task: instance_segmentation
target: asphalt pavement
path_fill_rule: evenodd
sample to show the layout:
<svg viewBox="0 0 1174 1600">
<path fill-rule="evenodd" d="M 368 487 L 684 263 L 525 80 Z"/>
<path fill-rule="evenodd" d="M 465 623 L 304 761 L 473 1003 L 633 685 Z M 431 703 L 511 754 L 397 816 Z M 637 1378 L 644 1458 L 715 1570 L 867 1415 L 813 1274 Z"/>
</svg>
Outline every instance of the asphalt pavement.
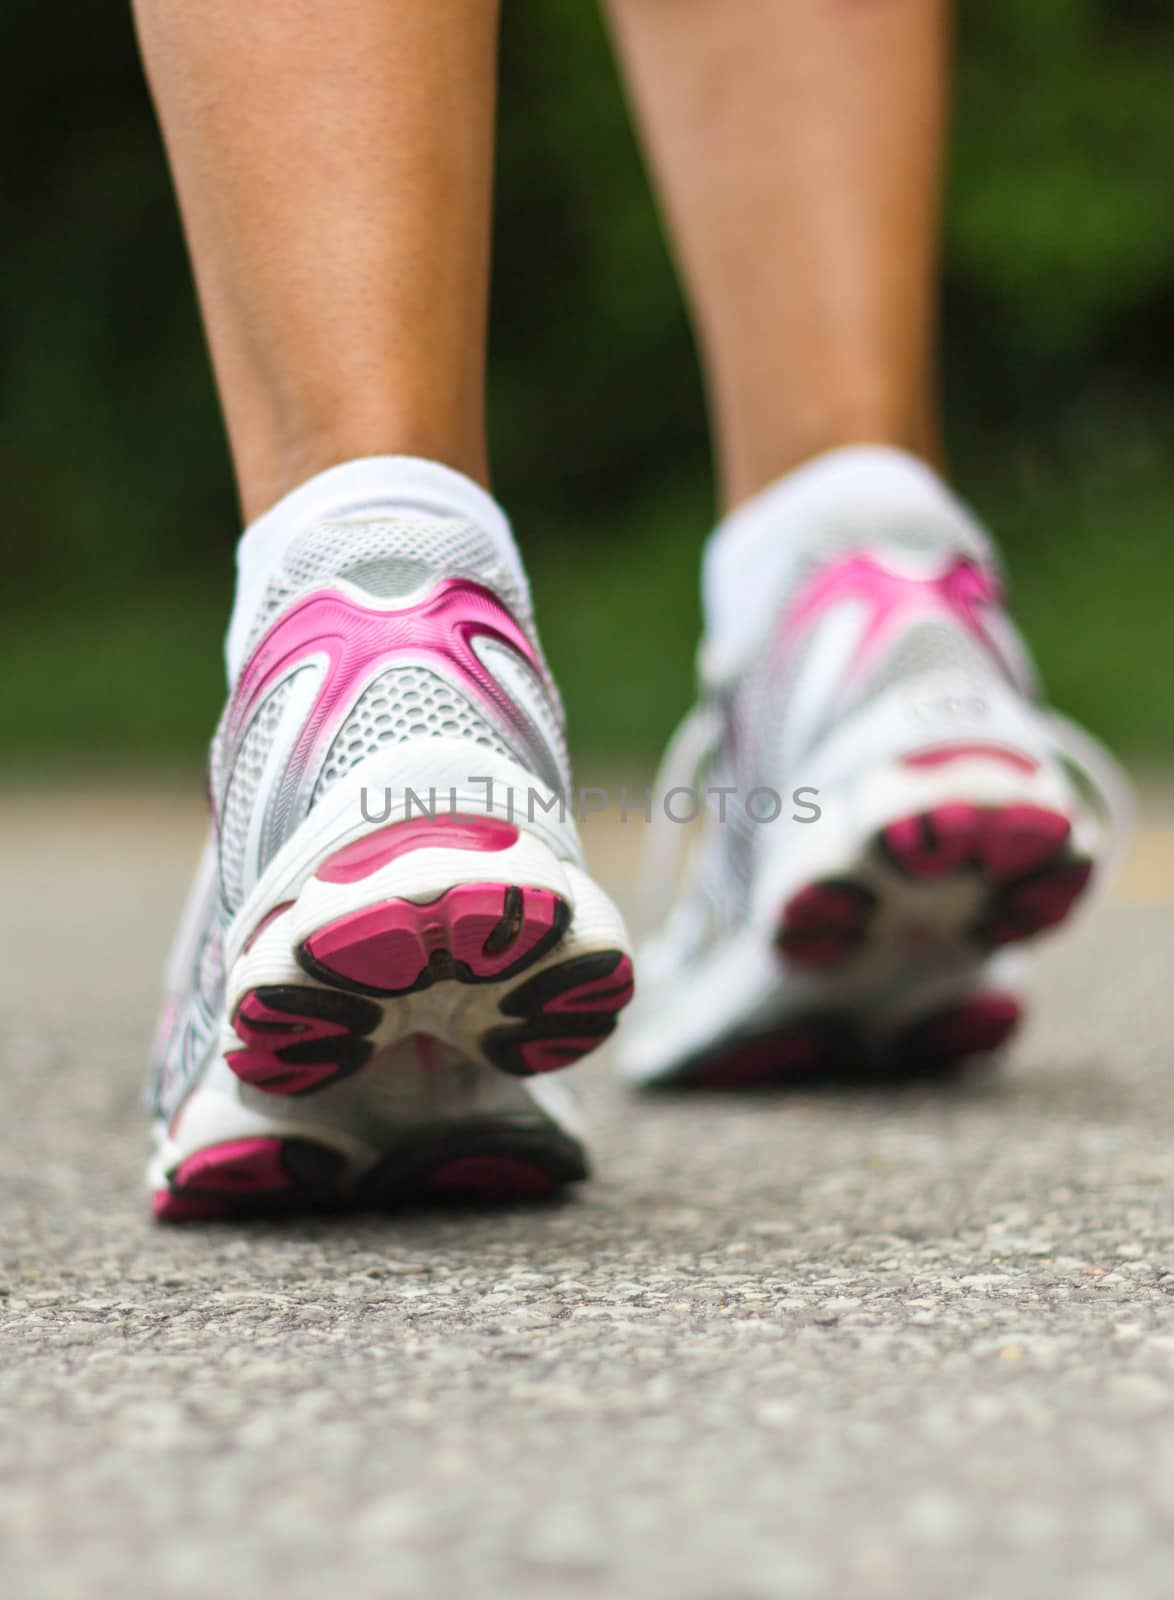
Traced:
<svg viewBox="0 0 1174 1600">
<path fill-rule="evenodd" d="M 156 784 L 70 784 L 0 792 L 0 870 L 6 913 L 0 967 L 0 1066 L 6 1137 L 0 1172 L 0 1587 L 11 1600 L 236 1595 L 629 1600 L 944 1600 L 1168 1600 L 1174 1587 L 1174 812 L 1169 786 L 1149 787 L 1148 825 L 1119 894 L 1085 928 L 1042 960 L 1040 1015 L 1009 1070 L 958 1087 L 635 1101 L 598 1069 L 581 1075 L 596 1132 L 598 1178 L 575 1199 L 543 1210 L 155 1229 L 140 1189 L 145 1127 L 138 1104 L 162 951 L 200 836 L 199 804 L 185 788 Z M 596 825 L 589 834 L 599 872 L 623 893 L 639 835 Z"/>
</svg>

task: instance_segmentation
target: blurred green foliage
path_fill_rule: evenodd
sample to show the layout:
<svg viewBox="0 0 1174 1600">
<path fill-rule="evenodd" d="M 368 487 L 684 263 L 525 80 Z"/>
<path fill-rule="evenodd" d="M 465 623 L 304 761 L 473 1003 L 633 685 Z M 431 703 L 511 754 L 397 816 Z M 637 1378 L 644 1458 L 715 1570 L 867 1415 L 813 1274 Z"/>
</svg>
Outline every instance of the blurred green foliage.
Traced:
<svg viewBox="0 0 1174 1600">
<path fill-rule="evenodd" d="M 0 377 L 0 457 L 9 527 L 0 605 L 3 758 L 44 760 L 62 753 L 188 755 L 204 742 L 220 690 L 218 650 L 236 521 L 229 469 L 163 156 L 137 62 L 128 9 L 105 0 L 75 0 L 64 16 L 29 0 L 10 0 L 6 33 L 7 80 L 0 110 L 10 169 L 1 300 L 5 357 Z M 962 0 L 957 124 L 947 232 L 945 359 L 950 438 L 962 487 L 1000 528 L 1047 674 L 1068 706 L 1136 747 L 1171 750 L 1166 637 L 1174 485 L 1174 9 L 1167 0 Z M 581 745 L 648 752 L 686 701 L 696 615 L 695 558 L 711 512 L 704 409 L 688 326 L 596 11 L 586 0 L 510 0 L 504 29 L 497 259 L 493 303 L 492 427 L 497 479 L 530 555 L 547 643 L 563 678 Z M 1121 666 L 1143 673 L 1158 691 L 1140 698 Z"/>
</svg>

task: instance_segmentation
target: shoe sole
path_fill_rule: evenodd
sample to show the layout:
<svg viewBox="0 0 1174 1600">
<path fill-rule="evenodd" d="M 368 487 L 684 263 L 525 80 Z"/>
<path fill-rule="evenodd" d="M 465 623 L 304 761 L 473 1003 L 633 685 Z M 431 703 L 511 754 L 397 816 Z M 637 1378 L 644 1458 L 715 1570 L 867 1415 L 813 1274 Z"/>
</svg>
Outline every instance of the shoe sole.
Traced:
<svg viewBox="0 0 1174 1600">
<path fill-rule="evenodd" d="M 423 830 L 415 823 L 397 823 L 327 856 L 294 900 L 279 903 L 261 918 L 230 978 L 231 1024 L 224 1041 L 224 1058 L 241 1081 L 274 1096 L 314 1095 L 362 1070 L 378 1048 L 414 1033 L 430 1034 L 477 1060 L 520 1078 L 564 1069 L 599 1047 L 609 1037 L 635 989 L 623 922 L 607 898 L 580 867 L 558 860 L 543 842 L 495 819 L 440 818 Z M 498 872 L 484 872 L 485 855 L 493 854 Z"/>
<path fill-rule="evenodd" d="M 207 1146 L 182 1160 L 153 1198 L 153 1214 L 159 1222 L 216 1221 L 344 1209 L 390 1210 L 463 1206 L 480 1208 L 545 1202 L 589 1175 L 582 1148 L 575 1139 L 554 1129 L 521 1128 L 490 1120 L 470 1120 L 433 1129 L 419 1128 L 387 1150 L 375 1165 L 356 1177 L 343 1152 L 309 1137 L 250 1137 Z"/>
<path fill-rule="evenodd" d="M 824 1013 L 795 1021 L 772 1031 L 741 1037 L 681 1063 L 671 1078 L 664 1078 L 648 1087 L 734 1090 L 788 1086 L 799 1089 L 816 1085 L 891 1085 L 950 1076 L 981 1059 L 989 1061 L 1011 1043 L 1025 1019 L 1025 1010 L 1018 995 L 990 988 L 950 1004 L 931 1007 L 885 1037 L 874 1034 L 851 1011 Z"/>
<path fill-rule="evenodd" d="M 1023 803 L 991 807 L 956 801 L 899 818 L 867 837 L 861 854 L 838 872 L 806 883 L 788 898 L 779 922 L 775 945 L 786 962 L 807 973 L 835 974 L 884 946 L 916 956 L 927 951 L 971 950 L 980 955 L 1032 938 L 1063 923 L 1089 888 L 1095 864 L 1074 846 L 1072 822 L 1058 810 Z"/>
</svg>

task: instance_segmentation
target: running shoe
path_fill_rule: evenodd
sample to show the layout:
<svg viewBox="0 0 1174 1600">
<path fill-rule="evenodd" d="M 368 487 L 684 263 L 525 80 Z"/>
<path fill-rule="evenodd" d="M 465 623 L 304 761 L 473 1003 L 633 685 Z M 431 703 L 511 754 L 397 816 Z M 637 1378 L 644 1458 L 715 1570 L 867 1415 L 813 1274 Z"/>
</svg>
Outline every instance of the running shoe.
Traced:
<svg viewBox="0 0 1174 1600">
<path fill-rule="evenodd" d="M 658 825 L 650 858 L 649 895 L 663 902 L 675 884 L 683 845 L 691 846 L 681 889 L 641 955 L 641 995 L 617 1044 L 620 1072 L 633 1084 L 737 1085 L 936 1073 L 1003 1049 L 1025 1014 L 1020 947 L 1066 922 L 1097 881 L 1108 881 L 1129 801 L 1126 779 L 1091 738 L 1044 707 L 1033 665 L 1003 605 L 1003 581 L 990 539 L 934 474 L 905 455 L 877 448 L 837 452 L 783 480 L 729 519 L 710 542 L 705 575 L 707 634 L 700 653 L 701 700 L 672 743 L 656 788 Z M 691 803 L 674 790 L 707 797 L 700 832 L 664 820 L 687 815 Z"/>
<path fill-rule="evenodd" d="M 585 870 L 575 825 L 561 707 L 535 632 L 526 583 L 507 533 L 423 505 L 372 505 L 297 529 L 257 593 L 236 643 L 231 693 L 210 758 L 212 829 L 171 956 L 152 1079 L 155 1143 L 147 1174 L 157 1216 L 167 1221 L 296 1207 L 453 1200 L 478 1203 L 543 1197 L 588 1173 L 581 1127 L 568 1086 L 547 1077 L 598 1047 L 632 994 L 632 969 L 621 916 Z"/>
</svg>

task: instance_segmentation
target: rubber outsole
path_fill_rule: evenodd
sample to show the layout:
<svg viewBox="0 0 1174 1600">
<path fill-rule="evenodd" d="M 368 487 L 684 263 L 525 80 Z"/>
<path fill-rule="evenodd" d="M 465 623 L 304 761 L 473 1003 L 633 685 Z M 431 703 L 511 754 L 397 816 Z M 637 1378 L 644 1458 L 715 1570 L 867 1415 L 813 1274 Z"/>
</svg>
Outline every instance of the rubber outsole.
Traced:
<svg viewBox="0 0 1174 1600">
<path fill-rule="evenodd" d="M 247 993 L 237 1009 L 233 1027 L 245 1047 L 225 1057 L 238 1078 L 266 1093 L 299 1097 L 317 1092 L 352 1075 L 367 1063 L 375 1047 L 369 1036 L 382 1021 L 382 1008 L 367 1000 L 333 990 L 293 986 L 263 986 Z M 542 972 L 507 995 L 498 1005 L 503 1017 L 519 1020 L 485 1030 L 479 1048 L 493 1065 L 514 1076 L 526 1077 L 564 1069 L 599 1047 L 615 1030 L 619 1013 L 633 996 L 632 963 L 626 953 L 612 950 L 574 957 Z"/>
<path fill-rule="evenodd" d="M 491 1122 L 468 1121 L 430 1130 L 417 1130 L 398 1148 L 389 1149 L 374 1168 L 354 1180 L 343 1155 L 328 1146 L 307 1138 L 251 1138 L 213 1145 L 186 1158 L 169 1177 L 169 1186 L 153 1196 L 153 1216 L 164 1223 L 239 1219 L 314 1211 L 463 1206 L 482 1208 L 549 1201 L 566 1187 L 590 1176 L 578 1142 L 554 1129 L 526 1128 Z"/>
<path fill-rule="evenodd" d="M 799 1088 L 837 1084 L 896 1084 L 952 1075 L 980 1058 L 990 1058 L 1009 1045 L 1023 1023 L 1024 1009 L 1017 996 L 990 989 L 923 1014 L 879 1040 L 853 1014 L 830 1011 L 799 1020 L 773 1032 L 741 1037 L 683 1062 L 670 1079 L 662 1079 L 646 1087 L 736 1090 L 751 1088 Z"/>
<path fill-rule="evenodd" d="M 322 1205 L 332 1195 L 347 1165 L 341 1154 L 309 1139 L 248 1138 L 227 1142 L 200 1150 L 183 1160 L 169 1178 L 169 1187 L 153 1195 L 153 1215 L 160 1221 L 210 1220 L 243 1212 L 270 1212 Z"/>
<path fill-rule="evenodd" d="M 1027 804 L 987 807 L 959 801 L 895 820 L 868 839 L 857 864 L 838 874 L 813 881 L 792 893 L 784 907 L 775 941 L 780 954 L 798 970 L 820 974 L 835 973 L 879 944 L 966 949 L 982 954 L 1029 939 L 1063 923 L 1090 885 L 1094 864 L 1073 849 L 1071 822 L 1061 812 Z"/>
<path fill-rule="evenodd" d="M 485 882 L 455 886 L 426 904 L 402 898 L 385 900 L 331 921 L 304 940 L 295 951 L 298 965 L 315 984 L 265 984 L 245 991 L 231 1019 L 240 1047 L 225 1053 L 230 1067 L 241 1080 L 272 1095 L 299 1096 L 316 1093 L 358 1072 L 374 1054 L 374 1035 L 385 1020 L 387 1007 L 443 983 L 475 986 L 507 985 L 539 964 L 563 941 L 573 919 L 569 904 L 551 891 L 524 885 Z M 483 1027 L 473 1044 L 496 1068 L 519 1077 L 561 1070 L 597 1048 L 612 1032 L 633 994 L 632 960 L 621 949 L 604 949 L 571 956 L 505 990 L 494 1009 L 501 1020 Z"/>
<path fill-rule="evenodd" d="M 447 978 L 470 984 L 502 982 L 534 965 L 560 941 L 571 921 L 571 907 L 549 890 L 497 883 L 459 884 L 425 905 L 406 899 L 391 899 L 332 921 L 303 942 L 297 952 L 298 962 L 311 977 L 358 994 L 393 998 L 419 992 Z"/>
<path fill-rule="evenodd" d="M 618 951 L 605 951 L 579 956 L 546 970 L 523 983 L 499 1004 L 502 1014 L 521 1021 L 516 1025 L 493 1028 L 481 1042 L 487 1057 L 502 1070 L 516 1076 L 534 1075 L 566 1067 L 598 1047 L 616 1028 L 619 1012 L 629 1003 L 635 990 L 631 958 Z"/>
<path fill-rule="evenodd" d="M 358 1071 L 374 1052 L 370 1035 L 382 1019 L 382 1009 L 368 1000 L 330 990 L 290 984 L 258 987 L 243 996 L 232 1022 L 243 1049 L 229 1052 L 226 1058 L 239 1079 L 268 1093 L 295 1096 L 313 1093 Z"/>
</svg>

